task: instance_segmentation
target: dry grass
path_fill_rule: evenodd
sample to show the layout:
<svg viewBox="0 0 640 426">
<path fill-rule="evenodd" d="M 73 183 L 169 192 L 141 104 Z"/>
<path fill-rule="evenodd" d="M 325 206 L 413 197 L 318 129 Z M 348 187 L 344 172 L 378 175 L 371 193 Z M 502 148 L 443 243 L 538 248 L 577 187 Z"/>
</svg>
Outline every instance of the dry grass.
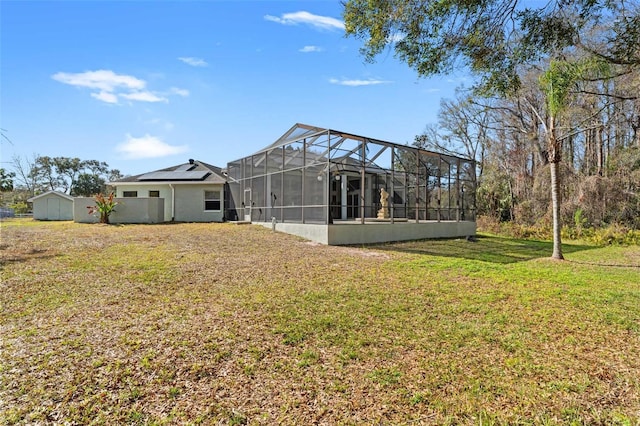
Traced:
<svg viewBox="0 0 640 426">
<path fill-rule="evenodd" d="M 259 227 L 210 224 L 108 226 L 14 220 L 2 222 L 0 305 L 0 424 L 346 424 L 640 424 L 640 247 L 609 247 L 567 246 L 567 263 L 547 260 L 550 244 L 486 237 L 475 243 L 459 240 L 402 243 L 363 248 L 321 246 Z"/>
</svg>

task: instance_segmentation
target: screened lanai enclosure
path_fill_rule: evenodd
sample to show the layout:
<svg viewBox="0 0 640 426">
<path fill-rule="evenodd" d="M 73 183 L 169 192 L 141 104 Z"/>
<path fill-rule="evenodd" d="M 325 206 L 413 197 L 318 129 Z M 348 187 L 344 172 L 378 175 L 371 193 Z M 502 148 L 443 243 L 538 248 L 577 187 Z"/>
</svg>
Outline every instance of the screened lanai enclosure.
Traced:
<svg viewBox="0 0 640 426">
<path fill-rule="evenodd" d="M 228 194 L 226 217 L 231 220 L 259 223 L 328 244 L 352 244 L 422 238 L 466 236 L 475 234 L 475 163 L 471 160 L 329 129 L 296 124 L 273 144 L 254 154 L 229 163 L 227 168 Z"/>
</svg>

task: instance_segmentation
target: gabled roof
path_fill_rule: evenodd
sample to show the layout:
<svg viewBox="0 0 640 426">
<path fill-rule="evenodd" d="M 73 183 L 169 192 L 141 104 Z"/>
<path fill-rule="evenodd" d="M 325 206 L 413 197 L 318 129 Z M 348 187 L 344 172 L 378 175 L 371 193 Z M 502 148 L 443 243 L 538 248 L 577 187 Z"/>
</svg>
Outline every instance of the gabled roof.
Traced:
<svg viewBox="0 0 640 426">
<path fill-rule="evenodd" d="M 127 184 L 143 184 L 174 183 L 178 184 L 183 183 L 197 183 L 224 184 L 226 180 L 220 168 L 197 160 L 190 160 L 186 163 L 158 170 L 124 178 L 116 181 L 109 182 L 110 185 Z"/>
<path fill-rule="evenodd" d="M 51 190 L 33 197 L 32 197 L 26 200 L 29 202 L 33 202 L 33 201 L 44 197 L 50 195 L 55 195 L 70 201 L 73 201 L 74 199 L 73 197 L 67 194 L 57 191 L 56 191 Z"/>
</svg>

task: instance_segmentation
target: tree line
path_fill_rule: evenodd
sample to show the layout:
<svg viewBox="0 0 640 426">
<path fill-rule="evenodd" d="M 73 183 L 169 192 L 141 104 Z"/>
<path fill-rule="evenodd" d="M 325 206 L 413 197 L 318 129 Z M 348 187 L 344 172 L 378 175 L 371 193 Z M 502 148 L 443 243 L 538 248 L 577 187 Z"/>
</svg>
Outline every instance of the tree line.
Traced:
<svg viewBox="0 0 640 426">
<path fill-rule="evenodd" d="M 343 3 L 346 33 L 363 41 L 362 52 L 369 61 L 387 49 L 392 49 L 398 58 L 423 76 L 448 73 L 457 69 L 466 69 L 476 77 L 476 84 L 467 91 L 460 90 L 455 99 L 442 101 L 438 122 L 429 126 L 413 141 L 416 145 L 464 154 L 478 162 L 477 210 L 480 215 L 527 224 L 549 225 L 552 229 L 554 244 L 552 257 L 562 259 L 561 233 L 563 224 L 602 226 L 614 223 L 640 228 L 640 6 L 637 0 L 552 0 L 539 4 L 518 0 L 395 0 L 349 0 Z"/>
<path fill-rule="evenodd" d="M 11 163 L 12 170 L 0 169 L 0 186 L 3 197 L 2 204 L 12 207 L 21 212 L 27 208 L 26 199 L 48 191 L 58 191 L 73 196 L 93 196 L 106 191 L 107 182 L 119 179 L 123 177 L 119 170 L 110 168 L 106 162 L 95 160 L 84 160 L 74 157 L 55 157 L 35 155 L 29 157 L 14 156 Z"/>
<path fill-rule="evenodd" d="M 538 82 L 542 72 L 535 70 L 523 77 L 524 83 L 517 96 L 505 98 L 481 98 L 466 90 L 459 90 L 455 98 L 441 101 L 437 123 L 430 123 L 421 135 L 416 136 L 413 145 L 451 153 L 457 153 L 475 159 L 478 165 L 477 213 L 502 221 L 512 221 L 519 224 L 549 226 L 551 222 L 550 155 L 539 117 L 544 117 L 544 96 Z M 582 82 L 574 87 L 571 93 L 572 98 L 562 116 L 562 126 L 556 129 L 561 145 L 559 155 L 562 160 L 559 172 L 562 180 L 560 211 L 563 224 L 600 227 L 610 224 L 618 224 L 638 229 L 640 225 L 640 121 L 640 100 L 633 94 L 638 92 L 637 82 L 627 78 L 608 82 Z"/>
</svg>

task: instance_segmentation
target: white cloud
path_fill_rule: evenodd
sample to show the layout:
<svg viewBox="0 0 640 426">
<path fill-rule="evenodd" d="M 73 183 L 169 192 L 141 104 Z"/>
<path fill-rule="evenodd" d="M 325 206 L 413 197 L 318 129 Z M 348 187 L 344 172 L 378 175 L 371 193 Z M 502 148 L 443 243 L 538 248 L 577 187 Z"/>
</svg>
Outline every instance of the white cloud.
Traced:
<svg viewBox="0 0 640 426">
<path fill-rule="evenodd" d="M 208 64 L 205 60 L 201 58 L 191 57 L 180 57 L 177 59 L 191 66 L 198 67 L 206 67 L 209 65 Z"/>
<path fill-rule="evenodd" d="M 91 93 L 91 96 L 101 101 L 114 104 L 118 103 L 117 95 L 114 94 L 109 92 L 103 91 L 102 91 L 98 93 Z"/>
<path fill-rule="evenodd" d="M 173 87 L 169 90 L 171 94 L 175 94 L 184 97 L 188 97 L 190 93 L 189 91 L 190 90 Z"/>
<path fill-rule="evenodd" d="M 305 24 L 317 29 L 326 30 L 345 30 L 345 25 L 341 20 L 330 17 L 317 15 L 304 11 L 298 11 L 300 12 L 288 13 L 283 14 L 279 17 L 270 15 L 265 15 L 263 19 L 285 25 L 292 25 Z"/>
<path fill-rule="evenodd" d="M 99 70 L 95 71 L 88 71 L 81 73 L 72 73 L 58 72 L 50 77 L 55 80 L 65 84 L 83 88 L 98 89 L 99 92 L 90 93 L 91 97 L 103 102 L 113 104 L 118 104 L 118 98 L 126 99 L 131 101 L 148 102 L 169 102 L 167 96 L 172 95 L 187 97 L 189 94 L 189 90 L 172 87 L 168 92 L 162 92 L 145 90 L 146 86 L 146 82 L 133 76 L 128 75 L 118 74 L 110 70 Z"/>
<path fill-rule="evenodd" d="M 304 46 L 303 48 L 299 49 L 299 51 L 304 53 L 315 52 L 322 52 L 324 49 L 318 46 Z"/>
<path fill-rule="evenodd" d="M 118 88 L 122 88 L 132 90 L 140 90 L 145 88 L 146 82 L 135 77 L 127 75 L 119 75 L 110 70 L 99 70 L 95 71 L 89 71 L 81 73 L 72 73 L 58 72 L 51 77 L 55 80 L 67 84 L 75 86 L 99 89 L 103 92 L 112 92 Z"/>
<path fill-rule="evenodd" d="M 135 92 L 119 94 L 120 97 L 130 100 L 145 102 L 167 102 L 168 104 L 168 99 L 147 91 L 143 92 Z"/>
<path fill-rule="evenodd" d="M 130 159 L 155 158 L 167 156 L 187 152 L 189 147 L 185 145 L 179 146 L 173 146 L 166 143 L 156 137 L 146 134 L 145 136 L 138 138 L 133 137 L 127 133 L 125 142 L 116 146 L 116 151 L 123 154 L 125 158 Z"/>
<path fill-rule="evenodd" d="M 383 84 L 388 84 L 392 83 L 392 81 L 372 79 L 364 80 L 359 80 L 339 79 L 331 78 L 329 81 L 330 83 L 339 85 L 355 87 L 360 86 L 378 85 Z"/>
</svg>

